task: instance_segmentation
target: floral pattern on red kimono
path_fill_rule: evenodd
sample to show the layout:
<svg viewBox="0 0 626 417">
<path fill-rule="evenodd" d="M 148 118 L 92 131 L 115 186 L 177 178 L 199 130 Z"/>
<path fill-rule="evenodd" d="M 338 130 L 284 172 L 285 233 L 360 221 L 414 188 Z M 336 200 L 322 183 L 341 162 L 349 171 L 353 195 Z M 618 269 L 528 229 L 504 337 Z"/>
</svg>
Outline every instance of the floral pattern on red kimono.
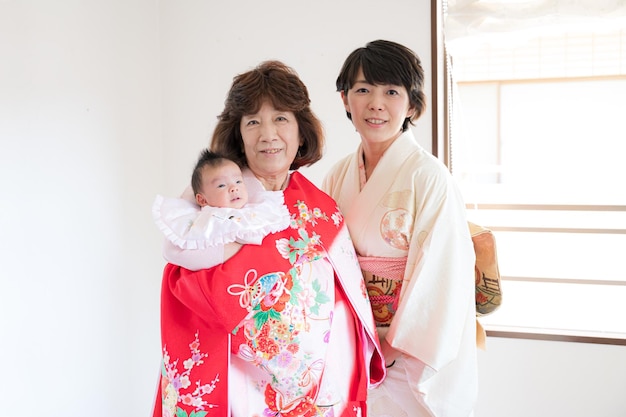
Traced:
<svg viewBox="0 0 626 417">
<path fill-rule="evenodd" d="M 362 316 L 365 294 L 364 283 L 338 285 L 336 266 L 327 251 L 344 228 L 343 219 L 333 200 L 296 172 L 292 174 L 288 188 L 284 192 L 285 202 L 291 213 L 291 227 L 267 236 L 261 245 L 246 245 L 230 260 L 213 268 L 194 272 L 171 264 L 165 267 L 162 291 L 162 326 L 163 363 L 154 416 L 179 417 L 230 416 L 233 404 L 229 400 L 245 401 L 251 416 L 365 416 L 365 399 L 368 383 L 380 381 L 384 372 L 380 358 L 370 381 L 363 346 L 371 345 L 369 356 L 378 344 L 368 337 L 372 332 L 371 316 Z M 328 348 L 331 334 L 349 333 L 353 344 L 349 356 L 353 363 L 346 365 L 347 388 L 338 386 L 334 380 L 338 372 L 326 368 L 333 350 Z M 349 325 L 338 333 L 331 333 L 337 302 L 348 305 Z M 241 392 L 233 393 L 228 380 L 236 377 L 246 384 Z"/>
</svg>

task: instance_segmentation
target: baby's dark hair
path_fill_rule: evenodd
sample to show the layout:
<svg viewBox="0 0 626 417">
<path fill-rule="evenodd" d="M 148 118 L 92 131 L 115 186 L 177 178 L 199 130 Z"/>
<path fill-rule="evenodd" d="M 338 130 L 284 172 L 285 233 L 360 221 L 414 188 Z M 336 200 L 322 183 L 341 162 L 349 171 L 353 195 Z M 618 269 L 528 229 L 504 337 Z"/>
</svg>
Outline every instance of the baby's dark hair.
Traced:
<svg viewBox="0 0 626 417">
<path fill-rule="evenodd" d="M 191 184 L 194 194 L 195 195 L 201 192 L 202 188 L 202 170 L 205 166 L 214 167 L 219 167 L 227 161 L 231 161 L 232 160 L 219 153 L 211 151 L 208 149 L 204 149 L 201 153 L 192 174 Z"/>
</svg>

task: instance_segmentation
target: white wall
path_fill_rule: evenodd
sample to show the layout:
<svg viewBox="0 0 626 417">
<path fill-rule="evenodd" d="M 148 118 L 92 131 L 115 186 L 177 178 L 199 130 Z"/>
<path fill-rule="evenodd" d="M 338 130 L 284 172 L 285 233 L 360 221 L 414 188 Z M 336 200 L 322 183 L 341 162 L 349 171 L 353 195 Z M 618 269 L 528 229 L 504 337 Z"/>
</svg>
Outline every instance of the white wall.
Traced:
<svg viewBox="0 0 626 417">
<path fill-rule="evenodd" d="M 58 1 L 0 0 L 0 293 L 0 417 L 42 416 L 147 416 L 159 369 L 159 292 L 161 268 L 160 238 L 151 220 L 150 207 L 155 194 L 163 188 L 163 156 L 160 67 L 159 12 L 154 1 Z"/>
<path fill-rule="evenodd" d="M 322 0 L 300 3 L 284 0 L 222 2 L 217 8 L 212 1 L 136 0 L 81 1 L 5 0 L 0 1 L 0 200 L 0 355 L 2 365 L 0 417 L 53 416 L 146 416 L 150 411 L 159 365 L 159 286 L 163 263 L 160 253 L 161 239 L 151 221 L 150 208 L 155 194 L 177 195 L 187 183 L 197 153 L 206 145 L 233 76 L 266 59 L 278 58 L 293 66 L 309 87 L 315 111 L 325 124 L 328 138 L 326 157 L 305 173 L 318 183 L 332 162 L 354 149 L 359 139 L 346 118 L 333 82 L 344 58 L 352 49 L 378 37 L 405 42 L 422 56 L 428 77 L 430 72 L 429 1 L 397 0 L 391 2 Z M 476 417 L 514 417 L 523 415 L 544 416 L 589 416 L 575 412 L 598 406 L 602 416 L 623 416 L 624 402 L 614 391 L 625 386 L 624 348 L 589 345 L 551 344 L 546 348 L 542 342 L 491 339 L 488 352 L 480 352 L 482 390 Z M 430 142 L 430 112 L 426 113 L 415 130 L 422 145 Z M 566 415 L 553 410 L 571 394 Z M 545 394 L 550 390 L 559 394 L 554 398 Z M 521 366 L 524 359 L 534 366 Z"/>
<path fill-rule="evenodd" d="M 167 159 L 165 167 L 166 185 L 164 192 L 177 193 L 188 181 L 189 175 L 199 151 L 208 144 L 212 130 L 234 76 L 248 70 L 267 59 L 278 59 L 295 68 L 309 89 L 313 109 L 325 125 L 327 136 L 326 158 L 310 168 L 302 171 L 318 184 L 332 163 L 355 148 L 360 140 L 346 116 L 338 94 L 335 90 L 335 81 L 343 61 L 351 51 L 371 40 L 383 38 L 399 41 L 413 48 L 422 58 L 426 73 L 430 74 L 430 14 L 429 1 L 397 0 L 384 4 L 371 0 L 350 1 L 320 0 L 298 3 L 286 0 L 247 1 L 221 2 L 219 8 L 209 1 L 162 1 L 161 17 L 163 109 L 163 132 Z M 419 141 L 430 149 L 431 114 L 429 108 L 414 128 Z M 425 91 L 430 95 L 430 76 Z"/>
<path fill-rule="evenodd" d="M 477 417 L 626 417 L 626 346 L 499 338 L 490 337 L 487 341 L 487 351 L 479 351 L 479 397 L 475 413 Z"/>
</svg>

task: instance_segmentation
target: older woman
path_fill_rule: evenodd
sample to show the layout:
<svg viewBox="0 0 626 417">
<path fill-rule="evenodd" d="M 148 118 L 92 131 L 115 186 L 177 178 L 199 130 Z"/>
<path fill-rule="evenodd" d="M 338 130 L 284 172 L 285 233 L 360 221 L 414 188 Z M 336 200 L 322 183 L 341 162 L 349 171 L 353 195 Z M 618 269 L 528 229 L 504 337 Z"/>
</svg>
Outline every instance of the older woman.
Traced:
<svg viewBox="0 0 626 417">
<path fill-rule="evenodd" d="M 367 388 L 379 384 L 385 371 L 372 316 L 356 256 L 336 203 L 294 169 L 317 162 L 322 156 L 323 138 L 321 124 L 310 109 L 308 91 L 295 72 L 280 62 L 270 61 L 236 77 L 229 92 L 212 139 L 211 149 L 239 162 L 244 168 L 244 179 L 252 202 L 257 192 L 265 190 L 284 194 L 284 200 L 291 213 L 291 225 L 283 231 L 268 235 L 259 246 L 231 244 L 226 248 L 229 260 L 210 269 L 200 269 L 216 264 L 215 250 L 181 251 L 166 242 L 165 255 L 170 262 L 165 268 L 162 291 L 162 336 L 163 358 L 161 381 L 154 411 L 155 416 L 348 416 L 366 415 L 365 406 Z"/>
</svg>

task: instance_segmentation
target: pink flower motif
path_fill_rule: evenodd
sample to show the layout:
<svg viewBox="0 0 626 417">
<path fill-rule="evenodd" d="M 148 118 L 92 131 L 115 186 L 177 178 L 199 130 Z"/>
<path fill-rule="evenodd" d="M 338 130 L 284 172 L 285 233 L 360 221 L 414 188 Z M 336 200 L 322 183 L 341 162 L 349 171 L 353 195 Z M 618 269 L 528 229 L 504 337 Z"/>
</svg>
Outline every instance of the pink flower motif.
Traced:
<svg viewBox="0 0 626 417">
<path fill-rule="evenodd" d="M 176 368 L 168 368 L 166 371 L 166 373 L 167 379 L 171 381 L 176 378 L 178 372 L 177 372 Z M 169 361 L 164 361 L 164 363 L 169 364 Z"/>
<path fill-rule="evenodd" d="M 313 233 L 310 239 L 310 246 L 314 246 L 319 244 L 321 240 L 320 235 L 316 234 L 318 233 Z"/>
<path fill-rule="evenodd" d="M 184 389 L 188 388 L 191 384 L 190 380 L 187 374 L 180 377 L 180 386 L 183 390 Z"/>
<path fill-rule="evenodd" d="M 193 405 L 194 399 L 192 395 L 190 394 L 183 394 L 182 396 L 181 394 L 179 401 L 180 401 L 185 405 Z"/>
<path fill-rule="evenodd" d="M 197 381 L 193 384 L 191 380 L 193 368 L 203 363 L 203 358 L 209 355 L 199 351 L 200 346 L 198 334 L 196 333 L 194 341 L 189 344 L 191 357 L 183 362 L 184 371 L 180 372 L 178 368 L 179 364 L 178 359 L 171 363 L 166 347 L 163 348 L 163 366 L 164 372 L 161 379 L 162 399 L 162 407 L 164 417 L 174 417 L 179 414 L 176 410 L 177 404 L 194 407 L 195 411 L 202 410 L 207 406 L 211 407 L 215 406 L 202 398 L 206 394 L 210 394 L 215 388 L 219 380 L 219 373 L 210 384 L 206 384 L 201 388 L 200 381 Z M 196 389 L 191 392 L 181 392 L 181 390 L 191 390 L 192 385 L 196 384 Z"/>
<path fill-rule="evenodd" d="M 315 300 L 316 294 L 311 288 L 307 287 L 297 294 L 297 296 L 298 300 L 308 309 L 313 306 L 315 305 Z"/>
<path fill-rule="evenodd" d="M 285 238 L 281 239 L 276 240 L 275 244 L 278 251 L 283 258 L 288 259 L 289 259 L 290 248 L 289 244 L 289 240 Z"/>
<path fill-rule="evenodd" d="M 185 360 L 183 363 L 184 369 L 188 370 L 194 367 L 195 362 L 192 358 Z"/>
<path fill-rule="evenodd" d="M 192 405 L 198 409 L 203 409 L 206 402 L 200 397 L 196 397 L 192 399 Z"/>
<path fill-rule="evenodd" d="M 199 387 L 200 395 L 210 394 L 215 388 L 215 385 L 208 384 L 202 385 L 204 386 Z"/>
<path fill-rule="evenodd" d="M 293 358 L 293 355 L 288 351 L 283 351 L 283 352 L 279 354 L 276 358 L 277 364 L 281 367 L 283 368 L 288 366 L 291 362 Z"/>
</svg>

